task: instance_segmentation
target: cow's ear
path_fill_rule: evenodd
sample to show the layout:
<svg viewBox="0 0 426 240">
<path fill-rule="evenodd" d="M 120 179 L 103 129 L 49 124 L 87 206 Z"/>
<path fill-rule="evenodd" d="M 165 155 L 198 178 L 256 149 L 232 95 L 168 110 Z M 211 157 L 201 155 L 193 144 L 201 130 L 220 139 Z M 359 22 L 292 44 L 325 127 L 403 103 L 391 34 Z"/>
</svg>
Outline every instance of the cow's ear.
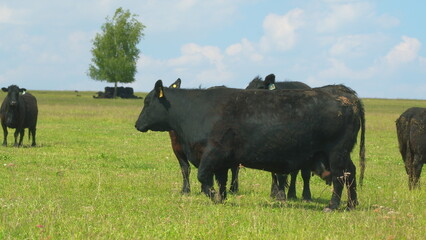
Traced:
<svg viewBox="0 0 426 240">
<path fill-rule="evenodd" d="M 26 89 L 25 88 L 21 88 L 20 87 L 19 92 L 21 92 L 21 93 L 26 91 Z"/>
<path fill-rule="evenodd" d="M 163 85 L 161 80 L 158 80 L 155 84 L 155 89 L 154 87 L 155 93 L 155 95 L 159 98 L 163 98 L 164 96 L 164 92 Z"/>
<path fill-rule="evenodd" d="M 7 92 L 8 92 L 8 88 L 3 87 L 2 90 L 2 91 Z"/>
<path fill-rule="evenodd" d="M 171 86 L 170 84 L 170 88 L 180 88 L 181 84 L 181 80 L 179 77 Z"/>
<path fill-rule="evenodd" d="M 273 74 L 269 74 L 269 75 L 265 77 L 265 82 L 264 80 L 265 86 L 265 88 L 270 90 L 274 90 L 275 88 L 275 75 Z"/>
</svg>

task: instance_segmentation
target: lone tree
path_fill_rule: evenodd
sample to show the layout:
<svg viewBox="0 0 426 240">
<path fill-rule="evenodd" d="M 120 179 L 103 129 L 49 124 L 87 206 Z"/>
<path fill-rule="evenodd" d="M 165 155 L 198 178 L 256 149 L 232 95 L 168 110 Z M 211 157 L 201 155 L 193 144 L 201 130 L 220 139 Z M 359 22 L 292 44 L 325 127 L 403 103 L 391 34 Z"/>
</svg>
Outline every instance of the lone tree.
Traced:
<svg viewBox="0 0 426 240">
<path fill-rule="evenodd" d="M 135 81 L 135 75 L 137 71 L 136 66 L 140 51 L 136 46 L 140 42 L 145 26 L 136 19 L 137 15 L 131 14 L 129 10 L 125 11 L 121 8 L 118 8 L 115 12 L 113 19 L 106 18 L 106 22 L 102 27 L 102 33 L 97 33 L 93 41 L 92 56 L 92 62 L 89 66 L 88 75 L 92 79 L 100 81 L 105 81 L 110 83 L 114 83 L 114 98 L 116 98 L 117 92 L 117 83 L 130 83 Z"/>
</svg>

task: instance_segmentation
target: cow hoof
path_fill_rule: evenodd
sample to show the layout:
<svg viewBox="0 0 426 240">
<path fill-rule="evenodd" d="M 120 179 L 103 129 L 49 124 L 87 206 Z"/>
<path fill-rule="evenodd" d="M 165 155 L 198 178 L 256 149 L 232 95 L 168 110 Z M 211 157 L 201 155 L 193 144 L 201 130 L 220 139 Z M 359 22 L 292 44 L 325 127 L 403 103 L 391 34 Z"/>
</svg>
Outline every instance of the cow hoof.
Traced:
<svg viewBox="0 0 426 240">
<path fill-rule="evenodd" d="M 324 213 L 332 212 L 335 210 L 328 207 L 325 208 L 323 210 Z"/>
<path fill-rule="evenodd" d="M 275 196 L 275 199 L 278 201 L 286 201 L 286 196 L 284 191 L 278 191 Z"/>
</svg>

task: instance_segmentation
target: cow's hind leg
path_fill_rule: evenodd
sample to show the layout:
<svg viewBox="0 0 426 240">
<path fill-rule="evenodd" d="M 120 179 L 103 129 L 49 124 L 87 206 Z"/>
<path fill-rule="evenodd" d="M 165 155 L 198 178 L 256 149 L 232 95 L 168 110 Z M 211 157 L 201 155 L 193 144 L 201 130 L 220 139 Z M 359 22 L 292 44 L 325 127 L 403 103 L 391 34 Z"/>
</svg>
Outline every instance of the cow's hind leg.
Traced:
<svg viewBox="0 0 426 240">
<path fill-rule="evenodd" d="M 410 180 L 411 180 L 411 183 L 412 189 L 420 188 L 420 180 L 422 169 L 424 162 L 423 158 L 419 155 L 421 154 L 415 154 L 414 157 L 414 161 L 413 161 L 411 174 L 412 176 Z"/>
<path fill-rule="evenodd" d="M 231 168 L 232 177 L 231 181 L 230 192 L 235 194 L 236 193 L 238 192 L 239 188 L 238 176 L 239 172 L 239 166 L 236 166 Z"/>
<path fill-rule="evenodd" d="M 34 127 L 32 128 L 30 128 L 29 131 L 29 136 L 30 134 L 32 138 L 32 142 L 31 146 L 34 146 L 32 147 L 36 146 L 36 128 Z"/>
<path fill-rule="evenodd" d="M 348 154 L 349 153 L 340 153 L 340 151 L 341 150 L 333 152 L 330 156 L 330 167 L 332 178 L 333 191 L 331 199 L 329 205 L 323 210 L 326 211 L 331 211 L 337 209 L 339 206 L 341 201 L 341 197 L 343 188 L 345 185 L 345 179 L 344 175 L 345 171 L 345 161 L 347 160 Z"/>
<path fill-rule="evenodd" d="M 358 205 L 357 194 L 356 172 L 356 168 L 351 160 L 349 160 L 349 165 L 347 170 L 344 174 L 344 180 L 347 188 L 348 194 L 348 199 L 347 208 L 348 210 L 353 209 Z"/>
</svg>

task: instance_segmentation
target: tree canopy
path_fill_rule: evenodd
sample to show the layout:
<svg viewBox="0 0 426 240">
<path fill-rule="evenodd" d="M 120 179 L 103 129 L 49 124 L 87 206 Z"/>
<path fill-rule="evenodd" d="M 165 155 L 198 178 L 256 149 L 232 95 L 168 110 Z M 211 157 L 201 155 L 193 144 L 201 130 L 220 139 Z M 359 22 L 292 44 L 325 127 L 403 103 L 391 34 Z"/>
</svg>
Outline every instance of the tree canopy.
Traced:
<svg viewBox="0 0 426 240">
<path fill-rule="evenodd" d="M 89 65 L 88 76 L 95 80 L 114 83 L 116 88 L 118 83 L 130 83 L 135 81 L 135 75 L 137 71 L 136 66 L 140 51 L 137 46 L 141 39 L 145 26 L 136 19 L 137 15 L 131 14 L 129 10 L 124 11 L 122 8 L 118 8 L 115 13 L 112 19 L 106 18 L 106 23 L 101 27 L 102 33 L 97 33 L 93 41 L 93 46 L 91 50 L 92 54 L 92 63 Z"/>
</svg>

